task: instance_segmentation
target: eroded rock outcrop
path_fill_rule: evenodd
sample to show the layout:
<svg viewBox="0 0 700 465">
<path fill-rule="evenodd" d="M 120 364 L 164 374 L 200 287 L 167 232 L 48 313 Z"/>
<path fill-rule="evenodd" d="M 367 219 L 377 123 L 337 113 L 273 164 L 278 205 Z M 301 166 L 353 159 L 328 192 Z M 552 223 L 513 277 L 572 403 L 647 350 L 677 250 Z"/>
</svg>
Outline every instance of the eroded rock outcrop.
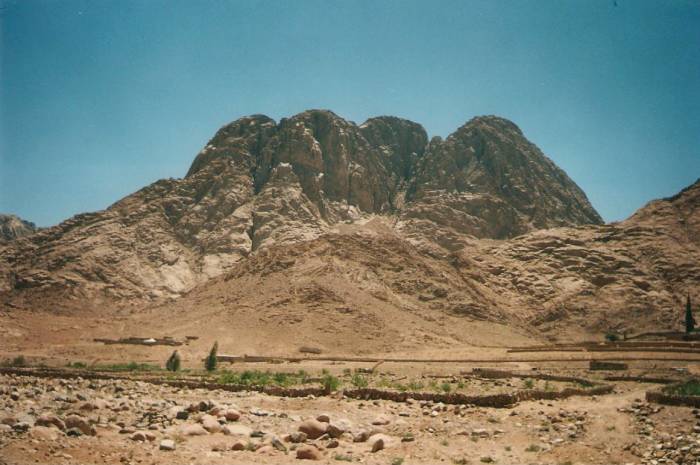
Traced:
<svg viewBox="0 0 700 465">
<path fill-rule="evenodd" d="M 115 203 L 104 211 L 78 215 L 54 227 L 12 242 L 0 249 L 0 289 L 10 294 L 61 296 L 58 301 L 85 297 L 137 303 L 141 300 L 175 297 L 229 270 L 239 261 L 267 247 L 301 243 L 318 238 L 346 224 L 362 225 L 374 216 L 391 218 L 386 227 L 414 244 L 435 247 L 441 255 L 459 249 L 475 238 L 508 238 L 541 228 L 600 223 L 600 218 L 579 188 L 529 141 L 514 124 L 496 117 L 475 118 L 446 139 L 429 141 L 425 130 L 417 123 L 394 117 L 375 117 L 359 126 L 325 110 L 310 110 L 277 122 L 263 115 L 247 116 L 221 128 L 196 157 L 185 178 L 161 180 Z"/>
<path fill-rule="evenodd" d="M 35 224 L 24 220 L 14 215 L 10 215 L 0 214 L 0 243 L 4 242 L 8 242 L 17 238 L 25 236 L 34 233 L 37 229 Z"/>
</svg>

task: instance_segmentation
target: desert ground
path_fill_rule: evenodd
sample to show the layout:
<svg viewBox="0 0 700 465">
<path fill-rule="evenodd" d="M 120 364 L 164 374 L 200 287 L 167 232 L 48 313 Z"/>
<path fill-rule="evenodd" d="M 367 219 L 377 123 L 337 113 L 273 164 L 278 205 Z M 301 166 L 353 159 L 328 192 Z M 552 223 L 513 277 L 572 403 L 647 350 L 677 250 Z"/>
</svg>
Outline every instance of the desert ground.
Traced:
<svg viewBox="0 0 700 465">
<path fill-rule="evenodd" d="M 207 334 L 179 346 L 104 344 L 93 339 L 143 335 L 164 336 L 160 322 L 147 314 L 123 316 L 123 326 L 106 325 L 103 317 L 69 314 L 46 319 L 43 314 L 19 311 L 3 314 L 0 320 L 3 336 L 0 358 L 6 366 L 0 370 L 0 463 L 21 464 L 289 463 L 294 462 L 392 464 L 444 463 L 659 464 L 694 464 L 700 460 L 700 412 L 688 406 L 663 405 L 646 401 L 646 392 L 663 389 L 658 380 L 682 380 L 700 374 L 700 352 L 691 344 L 674 352 L 644 348 L 602 351 L 556 349 L 526 351 L 539 342 L 524 337 L 498 338 L 487 344 L 488 333 L 474 339 L 482 344 L 450 349 L 438 348 L 401 352 L 349 354 L 335 353 L 299 353 L 298 348 L 275 346 L 246 351 L 245 340 L 228 339 L 216 331 L 221 355 L 269 355 L 274 358 L 260 362 L 219 363 L 215 373 L 204 372 L 202 362 L 214 339 Z M 596 386 L 613 386 L 610 393 L 518 401 L 504 408 L 421 399 L 421 393 L 484 396 L 530 391 L 552 393 L 588 387 L 575 379 L 587 380 Z M 401 401 L 351 397 L 351 392 L 363 387 L 404 394 L 409 398 Z M 589 371 L 590 359 L 625 361 L 629 369 L 622 371 Z M 183 370 L 174 374 L 160 369 L 175 348 L 182 357 Z M 297 396 L 304 388 L 320 389 L 326 378 L 337 382 L 329 392 Z M 474 370 L 496 369 L 513 375 L 494 379 Z M 262 391 L 256 383 L 283 388 L 281 392 Z M 638 378 L 625 381 L 606 379 L 621 376 Z M 564 376 L 564 380 L 540 379 L 547 376 Z M 176 386 L 178 380 L 195 384 Z M 248 375 L 250 387 L 241 387 Z"/>
</svg>

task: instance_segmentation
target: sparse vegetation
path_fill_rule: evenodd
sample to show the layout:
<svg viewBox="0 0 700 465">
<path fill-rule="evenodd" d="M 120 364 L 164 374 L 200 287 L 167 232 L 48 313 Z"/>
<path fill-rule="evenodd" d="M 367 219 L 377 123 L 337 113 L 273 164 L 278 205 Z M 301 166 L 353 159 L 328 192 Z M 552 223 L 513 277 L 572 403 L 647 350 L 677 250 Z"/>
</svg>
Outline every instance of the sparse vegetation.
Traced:
<svg viewBox="0 0 700 465">
<path fill-rule="evenodd" d="M 75 362 L 71 362 L 67 363 L 66 367 L 68 368 L 81 369 L 85 369 L 87 368 L 87 364 L 83 362 L 79 361 L 73 361 Z"/>
<path fill-rule="evenodd" d="M 176 349 L 171 355 L 166 362 L 166 368 L 168 371 L 175 372 L 179 371 L 181 367 L 181 359 L 179 354 Z"/>
<path fill-rule="evenodd" d="M 217 366 L 217 362 L 218 342 L 215 342 L 211 349 L 209 354 L 205 360 L 205 369 L 210 372 L 215 371 Z"/>
<path fill-rule="evenodd" d="M 329 374 L 325 374 L 322 379 L 322 383 L 324 388 L 327 392 L 333 392 L 337 390 L 340 385 L 340 380 L 334 376 Z"/>
<path fill-rule="evenodd" d="M 450 383 L 446 382 L 443 382 L 440 387 L 440 388 L 444 393 L 448 393 L 451 392 L 451 387 Z"/>
<path fill-rule="evenodd" d="M 296 373 L 276 372 L 253 370 L 247 370 L 240 372 L 235 372 L 225 371 L 221 373 L 217 379 L 217 382 L 223 384 L 230 384 L 250 386 L 258 386 L 262 387 L 272 385 L 283 387 L 306 383 L 308 379 L 307 373 L 302 370 Z"/>
<path fill-rule="evenodd" d="M 22 355 L 18 355 L 20 356 L 17 356 L 12 359 L 4 360 L 2 363 L 3 366 L 12 367 L 23 367 L 27 366 L 26 358 Z"/>
<path fill-rule="evenodd" d="M 540 451 L 540 447 L 538 445 L 534 444 L 530 444 L 525 450 L 525 452 L 534 452 L 532 453 L 538 452 Z"/>
<path fill-rule="evenodd" d="M 122 363 L 114 364 L 101 365 L 97 365 L 93 367 L 96 371 L 112 371 L 116 372 L 125 371 L 160 371 L 161 367 L 152 364 L 142 363 L 138 363 L 133 361 L 126 364 Z"/>
<path fill-rule="evenodd" d="M 690 333 L 694 331 L 695 327 L 695 321 L 693 315 L 691 304 L 690 295 L 688 294 L 686 303 L 685 318 L 685 329 L 686 333 Z"/>
<path fill-rule="evenodd" d="M 605 335 L 605 339 L 609 342 L 615 342 L 619 340 L 620 339 L 618 334 L 610 332 Z"/>
<path fill-rule="evenodd" d="M 402 465 L 404 461 L 404 458 L 402 457 L 397 457 L 393 459 L 392 458 L 391 465 Z"/>
<path fill-rule="evenodd" d="M 334 460 L 339 461 L 343 461 L 352 462 L 352 457 L 348 455 L 337 454 L 334 456 Z"/>
<path fill-rule="evenodd" d="M 530 378 L 528 378 L 523 380 L 524 387 L 527 389 L 533 389 L 534 385 L 534 380 Z"/>
<path fill-rule="evenodd" d="M 683 383 L 669 386 L 663 389 L 663 392 L 673 395 L 684 396 L 700 396 L 700 380 L 696 379 L 692 379 Z"/>
<path fill-rule="evenodd" d="M 365 377 L 358 373 L 356 373 L 352 376 L 351 381 L 351 383 L 354 387 L 359 388 L 366 388 L 368 385 L 368 381 Z"/>
<path fill-rule="evenodd" d="M 424 389 L 424 386 L 422 382 L 416 381 L 410 381 L 407 386 L 409 391 L 420 391 Z"/>
</svg>

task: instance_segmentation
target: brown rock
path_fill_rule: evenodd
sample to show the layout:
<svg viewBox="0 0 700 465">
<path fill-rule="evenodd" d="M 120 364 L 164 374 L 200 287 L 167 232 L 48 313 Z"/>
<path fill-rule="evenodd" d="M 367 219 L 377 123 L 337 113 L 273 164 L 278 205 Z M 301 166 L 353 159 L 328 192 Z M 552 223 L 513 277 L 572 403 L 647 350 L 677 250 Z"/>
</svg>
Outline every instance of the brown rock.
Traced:
<svg viewBox="0 0 700 465">
<path fill-rule="evenodd" d="M 328 428 L 328 424 L 315 420 L 311 419 L 304 422 L 298 427 L 298 431 L 305 433 L 310 439 L 316 439 L 326 433 Z"/>
<path fill-rule="evenodd" d="M 38 426 L 54 427 L 62 431 L 66 430 L 66 425 L 58 416 L 49 414 L 45 414 L 38 417 L 35 424 Z"/>
<path fill-rule="evenodd" d="M 74 428 L 80 431 L 83 435 L 95 436 L 97 433 L 95 428 L 89 423 L 87 419 L 77 415 L 69 415 L 65 420 L 65 425 L 66 429 L 70 429 Z"/>
<path fill-rule="evenodd" d="M 296 459 L 313 460 L 321 460 L 323 456 L 319 450 L 316 447 L 308 445 L 297 447 L 296 452 Z"/>
</svg>

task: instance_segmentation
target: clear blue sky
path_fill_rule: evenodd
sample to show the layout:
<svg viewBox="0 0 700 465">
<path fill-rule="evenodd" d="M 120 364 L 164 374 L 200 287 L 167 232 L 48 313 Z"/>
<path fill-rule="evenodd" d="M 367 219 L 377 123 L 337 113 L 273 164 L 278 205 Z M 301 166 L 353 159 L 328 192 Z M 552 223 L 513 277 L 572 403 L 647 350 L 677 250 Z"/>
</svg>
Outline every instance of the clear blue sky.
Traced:
<svg viewBox="0 0 700 465">
<path fill-rule="evenodd" d="M 311 108 L 326 108 L 359 123 L 372 116 L 389 113 L 423 123 L 430 135 L 446 136 L 474 115 L 495 114 L 509 118 L 580 185 L 607 222 L 625 218 L 650 199 L 671 195 L 700 177 L 700 1 L 692 0 L 349 1 L 57 0 L 0 0 L 0 212 L 14 213 L 47 227 L 76 213 L 101 209 L 158 178 L 183 176 L 194 156 L 220 126 L 245 114 L 263 113 L 277 119 Z"/>
</svg>

